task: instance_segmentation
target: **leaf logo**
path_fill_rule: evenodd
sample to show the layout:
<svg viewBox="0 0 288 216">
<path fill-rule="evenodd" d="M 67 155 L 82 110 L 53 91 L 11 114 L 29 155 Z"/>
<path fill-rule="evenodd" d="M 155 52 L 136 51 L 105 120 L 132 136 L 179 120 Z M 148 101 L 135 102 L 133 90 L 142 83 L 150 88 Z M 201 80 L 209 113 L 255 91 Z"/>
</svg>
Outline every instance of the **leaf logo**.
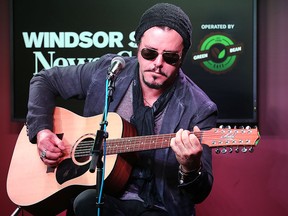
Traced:
<svg viewBox="0 0 288 216">
<path fill-rule="evenodd" d="M 212 73 L 222 74 L 232 69 L 235 64 L 237 56 L 243 51 L 243 44 L 235 44 L 231 37 L 222 33 L 214 33 L 208 35 L 201 41 L 198 49 L 199 51 L 193 54 L 192 58 L 194 62 L 199 62 L 202 67 L 206 70 Z"/>
</svg>

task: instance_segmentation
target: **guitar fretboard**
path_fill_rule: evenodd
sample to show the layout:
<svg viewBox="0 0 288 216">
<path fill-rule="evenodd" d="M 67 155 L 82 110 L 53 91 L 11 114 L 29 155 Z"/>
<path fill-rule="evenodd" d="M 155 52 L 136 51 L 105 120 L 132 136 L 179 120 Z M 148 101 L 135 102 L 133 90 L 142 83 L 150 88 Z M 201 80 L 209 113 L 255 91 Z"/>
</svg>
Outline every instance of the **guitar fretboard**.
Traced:
<svg viewBox="0 0 288 216">
<path fill-rule="evenodd" d="M 169 147 L 171 138 L 175 136 L 175 134 L 167 134 L 163 135 L 154 135 L 146 136 L 130 137 L 119 139 L 115 139 L 107 140 L 107 144 L 106 148 L 107 150 L 107 154 L 112 154 L 123 153 L 140 151 L 156 149 L 165 148 Z"/>
<path fill-rule="evenodd" d="M 202 144 L 206 144 L 210 147 L 217 147 L 248 146 L 252 146 L 256 144 L 259 138 L 257 135 L 257 129 L 223 129 L 215 128 L 207 131 L 194 132 L 195 136 L 199 139 Z M 144 136 L 128 137 L 113 139 L 108 139 L 106 143 L 106 153 L 107 155 L 123 153 L 134 152 L 148 150 L 166 148 L 170 147 L 170 142 L 171 138 L 175 137 L 175 133 L 170 134 L 165 134 Z M 77 147 L 75 153 L 75 157 L 79 157 L 88 156 L 91 152 L 91 148 L 94 142 L 93 140 L 87 141 L 81 141 Z"/>
</svg>

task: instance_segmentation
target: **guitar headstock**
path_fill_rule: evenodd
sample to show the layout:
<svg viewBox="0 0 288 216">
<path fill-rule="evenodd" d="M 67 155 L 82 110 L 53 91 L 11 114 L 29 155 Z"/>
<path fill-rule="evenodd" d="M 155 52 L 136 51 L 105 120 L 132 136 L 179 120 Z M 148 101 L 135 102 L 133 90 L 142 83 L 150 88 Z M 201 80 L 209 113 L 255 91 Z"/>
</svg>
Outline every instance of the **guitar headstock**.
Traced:
<svg viewBox="0 0 288 216">
<path fill-rule="evenodd" d="M 216 153 L 222 153 L 233 152 L 233 148 L 236 153 L 240 152 L 246 153 L 247 151 L 252 152 L 253 152 L 253 147 L 257 145 L 260 139 L 260 135 L 258 129 L 256 128 L 253 129 L 249 127 L 236 129 L 237 128 L 231 129 L 230 127 L 224 128 L 219 127 L 221 128 L 214 128 L 210 130 L 200 132 L 201 134 L 200 138 L 202 143 L 207 145 L 212 148 L 216 148 Z"/>
</svg>

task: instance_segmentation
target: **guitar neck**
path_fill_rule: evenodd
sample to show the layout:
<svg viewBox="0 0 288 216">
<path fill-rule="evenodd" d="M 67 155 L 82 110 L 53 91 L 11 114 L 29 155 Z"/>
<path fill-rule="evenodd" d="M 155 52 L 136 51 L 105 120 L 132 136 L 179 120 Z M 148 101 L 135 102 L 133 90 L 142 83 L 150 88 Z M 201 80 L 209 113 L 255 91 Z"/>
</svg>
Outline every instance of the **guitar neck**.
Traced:
<svg viewBox="0 0 288 216">
<path fill-rule="evenodd" d="M 176 135 L 174 134 L 165 134 L 163 135 L 153 135 L 145 136 L 129 137 L 118 139 L 108 139 L 107 141 L 106 150 L 108 155 L 111 154 L 125 153 L 132 152 L 148 150 L 156 149 L 167 148 L 170 146 L 170 140 Z"/>
<path fill-rule="evenodd" d="M 257 145 L 260 137 L 259 136 L 257 128 L 255 129 L 233 129 L 213 128 L 206 131 L 194 132 L 195 136 L 200 140 L 201 144 L 207 144 L 210 148 L 225 147 L 230 147 L 237 146 L 235 147 L 244 146 L 252 146 Z M 143 136 L 131 137 L 127 137 L 119 139 L 108 139 L 106 147 L 106 154 L 113 154 L 133 152 L 140 151 L 156 149 L 167 148 L 170 146 L 170 142 L 171 138 L 175 137 L 175 133 L 170 134 L 166 134 Z"/>
</svg>

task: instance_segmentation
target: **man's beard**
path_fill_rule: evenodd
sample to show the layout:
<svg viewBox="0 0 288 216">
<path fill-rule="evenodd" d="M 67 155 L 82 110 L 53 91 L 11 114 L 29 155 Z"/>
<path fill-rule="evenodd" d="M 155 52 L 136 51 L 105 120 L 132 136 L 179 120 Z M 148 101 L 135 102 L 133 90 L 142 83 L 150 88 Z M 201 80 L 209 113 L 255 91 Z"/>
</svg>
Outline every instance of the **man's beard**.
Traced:
<svg viewBox="0 0 288 216">
<path fill-rule="evenodd" d="M 165 84 L 153 83 L 147 82 L 143 76 L 143 81 L 145 84 L 147 86 L 152 89 L 161 89 L 164 85 Z"/>
<path fill-rule="evenodd" d="M 152 89 L 159 89 L 157 90 L 161 89 L 165 90 L 167 88 L 171 85 L 172 85 L 173 82 L 178 74 L 178 73 L 172 76 L 168 77 L 164 73 L 162 74 L 168 78 L 168 79 L 162 83 L 153 82 L 153 83 L 146 81 L 143 74 L 142 75 L 142 79 L 145 85 Z M 154 80 L 156 80 L 156 77 L 154 77 Z"/>
</svg>

